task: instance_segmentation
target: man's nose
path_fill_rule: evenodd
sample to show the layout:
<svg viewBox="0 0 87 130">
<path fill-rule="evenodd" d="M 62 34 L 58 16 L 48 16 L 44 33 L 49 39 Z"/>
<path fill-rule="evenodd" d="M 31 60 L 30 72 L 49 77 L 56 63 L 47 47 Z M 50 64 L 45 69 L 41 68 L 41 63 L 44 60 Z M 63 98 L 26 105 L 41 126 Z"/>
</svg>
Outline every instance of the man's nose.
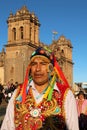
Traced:
<svg viewBox="0 0 87 130">
<path fill-rule="evenodd" d="M 41 70 L 41 65 L 39 64 L 37 64 L 36 69 L 37 71 Z"/>
</svg>

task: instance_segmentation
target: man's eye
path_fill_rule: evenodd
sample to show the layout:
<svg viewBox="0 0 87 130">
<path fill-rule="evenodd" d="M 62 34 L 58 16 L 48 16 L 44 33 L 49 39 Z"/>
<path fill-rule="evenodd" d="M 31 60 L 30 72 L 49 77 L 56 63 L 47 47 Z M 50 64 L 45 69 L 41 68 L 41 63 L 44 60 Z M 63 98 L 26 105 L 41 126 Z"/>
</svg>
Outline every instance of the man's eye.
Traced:
<svg viewBox="0 0 87 130">
<path fill-rule="evenodd" d="M 46 65 L 48 63 L 46 62 L 41 62 L 42 65 Z"/>
<path fill-rule="evenodd" d="M 49 63 L 45 62 L 40 62 L 39 64 L 43 65 L 47 65 Z M 33 62 L 32 61 L 31 66 L 34 66 L 38 64 L 36 62 Z"/>
<path fill-rule="evenodd" d="M 34 62 L 32 62 L 31 65 L 32 66 L 36 65 L 36 63 Z"/>
</svg>

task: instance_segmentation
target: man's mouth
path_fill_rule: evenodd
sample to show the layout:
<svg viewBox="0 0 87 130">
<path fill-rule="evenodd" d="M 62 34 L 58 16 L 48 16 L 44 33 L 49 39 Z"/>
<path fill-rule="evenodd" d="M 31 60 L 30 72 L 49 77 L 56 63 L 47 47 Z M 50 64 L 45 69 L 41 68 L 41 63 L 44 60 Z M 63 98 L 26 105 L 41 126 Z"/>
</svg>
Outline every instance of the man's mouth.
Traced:
<svg viewBox="0 0 87 130">
<path fill-rule="evenodd" d="M 44 75 L 42 74 L 35 74 L 35 77 L 42 77 Z"/>
</svg>

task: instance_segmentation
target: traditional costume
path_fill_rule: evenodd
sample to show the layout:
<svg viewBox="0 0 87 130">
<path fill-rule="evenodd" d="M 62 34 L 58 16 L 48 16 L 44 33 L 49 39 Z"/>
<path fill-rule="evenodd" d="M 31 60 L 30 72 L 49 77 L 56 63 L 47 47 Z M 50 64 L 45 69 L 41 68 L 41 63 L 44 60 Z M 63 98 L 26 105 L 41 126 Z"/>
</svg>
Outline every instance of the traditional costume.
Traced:
<svg viewBox="0 0 87 130">
<path fill-rule="evenodd" d="M 69 86 L 67 81 L 64 76 L 59 66 L 53 53 L 49 50 L 46 48 L 42 49 L 44 48 L 40 47 L 32 54 L 31 59 L 26 72 L 26 76 L 23 84 L 20 86 L 18 88 L 14 93 L 10 101 L 9 102 L 9 106 L 8 104 L 6 115 L 3 122 L 1 130 L 79 130 L 78 125 L 78 119 L 76 105 L 75 99 L 73 94 Z M 45 59 L 52 64 L 49 65 L 49 84 L 45 90 L 41 93 L 38 92 L 35 87 L 31 76 L 30 75 L 30 65 L 32 60 L 40 55 L 42 59 L 43 58 L 47 58 Z M 11 110 L 10 113 L 10 115 L 9 113 L 9 109 Z M 7 118 L 8 114 L 9 114 L 9 117 L 10 118 Z"/>
</svg>

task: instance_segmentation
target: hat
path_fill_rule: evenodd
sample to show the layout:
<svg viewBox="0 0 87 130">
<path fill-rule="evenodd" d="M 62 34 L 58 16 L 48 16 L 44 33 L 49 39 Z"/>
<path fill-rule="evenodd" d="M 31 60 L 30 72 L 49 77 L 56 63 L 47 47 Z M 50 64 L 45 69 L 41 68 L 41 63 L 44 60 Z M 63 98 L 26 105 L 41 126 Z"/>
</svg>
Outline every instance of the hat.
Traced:
<svg viewBox="0 0 87 130">
<path fill-rule="evenodd" d="M 38 47 L 32 54 L 30 58 L 30 62 L 36 57 L 41 56 L 43 59 L 44 57 L 47 58 L 53 65 L 53 54 L 51 50 L 46 47 Z"/>
</svg>

